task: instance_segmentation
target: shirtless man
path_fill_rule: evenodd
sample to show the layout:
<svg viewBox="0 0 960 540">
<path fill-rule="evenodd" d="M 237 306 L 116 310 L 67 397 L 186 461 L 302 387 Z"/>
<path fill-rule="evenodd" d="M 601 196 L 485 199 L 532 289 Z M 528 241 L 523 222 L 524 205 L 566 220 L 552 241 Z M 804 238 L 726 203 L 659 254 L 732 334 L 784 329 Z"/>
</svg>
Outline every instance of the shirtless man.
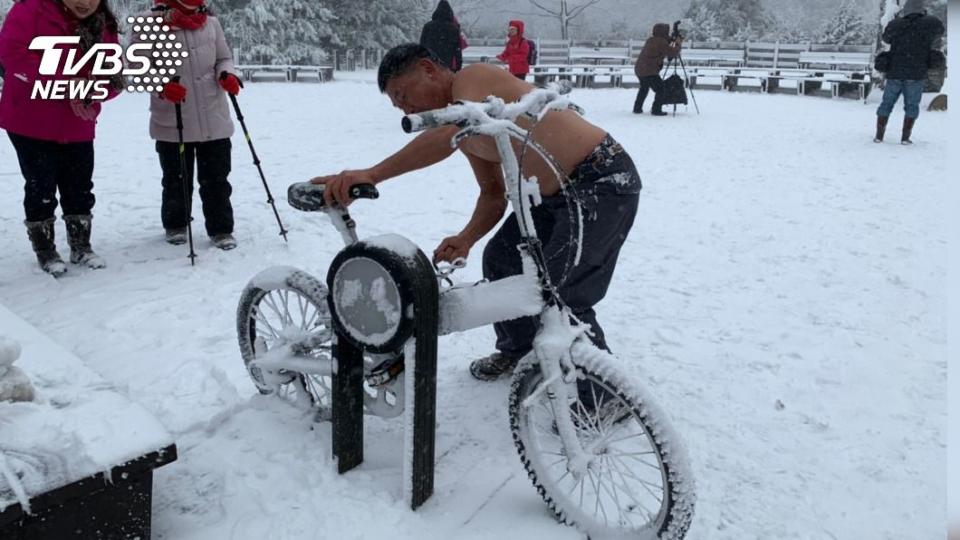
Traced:
<svg viewBox="0 0 960 540">
<path fill-rule="evenodd" d="M 531 210 L 553 283 L 566 303 L 580 320 L 592 326 L 592 340 L 601 348 L 607 349 L 602 329 L 596 321 L 593 306 L 605 296 L 622 245 L 635 219 L 641 182 L 629 155 L 604 131 L 571 111 L 552 111 L 533 127 L 531 138 L 558 161 L 583 211 L 583 249 L 578 263 L 573 265 L 579 222 L 560 189 L 560 182 L 545 162 L 533 151 L 524 152 L 521 167 L 524 178 L 537 176 L 544 202 Z M 457 101 L 482 101 L 491 94 L 512 103 L 535 87 L 492 65 L 472 65 L 455 74 L 444 67 L 428 49 L 416 44 L 404 44 L 389 50 L 379 68 L 378 87 L 407 115 L 445 107 Z M 462 141 L 458 148 L 467 158 L 481 190 L 472 217 L 460 233 L 443 240 L 433 253 L 436 262 L 466 258 L 474 244 L 489 233 L 504 216 L 507 206 L 502 169 L 493 138 L 478 135 Z M 424 131 L 402 149 L 372 167 L 314 178 L 312 182 L 326 185 L 324 196 L 328 202 L 350 205 L 349 187 L 362 183 L 377 183 L 438 163 L 456 152 L 450 145 L 451 138 L 460 130 L 455 126 L 445 126 Z M 497 352 L 471 363 L 471 374 L 481 380 L 493 380 L 511 373 L 520 358 L 530 351 L 538 326 L 534 317 L 495 323 Z M 517 247 L 521 237 L 515 214 L 511 214 L 485 247 L 483 255 L 483 276 L 493 281 L 522 272 L 521 261 Z M 517 124 L 528 130 L 531 123 L 521 119 Z"/>
</svg>

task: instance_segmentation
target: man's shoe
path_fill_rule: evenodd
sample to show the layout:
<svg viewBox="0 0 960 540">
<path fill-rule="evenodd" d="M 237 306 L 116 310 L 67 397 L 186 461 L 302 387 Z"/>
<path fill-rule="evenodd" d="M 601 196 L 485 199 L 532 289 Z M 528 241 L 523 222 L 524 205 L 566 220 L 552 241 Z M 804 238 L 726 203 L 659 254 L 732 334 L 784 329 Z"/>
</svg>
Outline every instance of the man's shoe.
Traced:
<svg viewBox="0 0 960 540">
<path fill-rule="evenodd" d="M 666 116 L 669 114 L 660 110 L 655 110 L 651 112 L 651 115 L 656 116 Z"/>
<path fill-rule="evenodd" d="M 187 228 L 183 227 L 185 228 L 166 229 L 165 234 L 165 238 L 166 242 L 172 245 L 181 245 L 187 243 Z"/>
<path fill-rule="evenodd" d="M 520 356 L 514 356 L 506 355 L 500 352 L 496 352 L 488 356 L 473 361 L 470 365 L 470 371 L 472 376 L 477 379 L 483 381 L 494 381 L 506 375 L 511 375 L 513 371 L 520 359 Z"/>
<path fill-rule="evenodd" d="M 237 243 L 235 239 L 232 234 L 219 234 L 211 237 L 211 240 L 214 246 L 220 249 L 225 250 L 231 250 L 237 247 Z"/>
</svg>

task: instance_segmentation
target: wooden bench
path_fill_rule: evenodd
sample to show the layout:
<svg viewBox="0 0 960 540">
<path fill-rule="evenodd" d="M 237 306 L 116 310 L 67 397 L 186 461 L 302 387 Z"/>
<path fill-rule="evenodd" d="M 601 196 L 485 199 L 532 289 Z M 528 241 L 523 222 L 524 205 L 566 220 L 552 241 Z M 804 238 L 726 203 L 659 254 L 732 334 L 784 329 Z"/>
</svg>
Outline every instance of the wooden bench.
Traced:
<svg viewBox="0 0 960 540">
<path fill-rule="evenodd" d="M 622 85 L 623 75 L 633 73 L 633 68 L 620 65 L 603 65 L 583 64 L 577 65 L 557 64 L 555 65 L 539 65 L 531 67 L 535 84 L 544 84 L 559 80 L 568 80 L 573 82 L 575 87 L 581 88 L 598 87 L 596 80 L 598 76 L 610 78 L 609 86 L 618 87 Z"/>
<path fill-rule="evenodd" d="M 800 69 L 820 68 L 832 71 L 855 73 L 869 72 L 871 63 L 871 53 L 851 52 L 813 51 L 803 51 L 799 57 L 799 65 Z"/>
<path fill-rule="evenodd" d="M 767 92 L 770 71 L 756 68 L 736 68 L 723 75 L 722 87 L 730 91 L 739 91 L 746 90 L 750 91 Z M 753 80 L 757 81 L 757 85 L 744 86 L 740 84 L 742 79 Z"/>
<path fill-rule="evenodd" d="M 745 51 L 742 49 L 682 49 L 681 56 L 686 66 L 733 66 L 738 67 L 743 66 L 745 59 Z"/>
<path fill-rule="evenodd" d="M 497 63 L 500 61 L 495 57 L 504 51 L 504 46 L 477 46 L 471 45 L 462 51 L 464 65 L 475 63 Z"/>
<path fill-rule="evenodd" d="M 571 47 L 568 52 L 571 65 L 580 62 L 589 62 L 596 65 L 605 64 L 619 64 L 621 65 L 631 63 L 630 50 L 626 47 Z"/>
<path fill-rule="evenodd" d="M 296 82 L 300 73 L 316 74 L 320 82 L 328 82 L 334 80 L 334 66 L 297 65 L 239 65 L 235 68 L 241 72 L 244 81 L 254 82 L 256 75 L 266 73 L 268 74 L 275 73 L 283 74 L 286 82 Z"/>
<path fill-rule="evenodd" d="M 162 424 L 140 405 L 132 402 L 75 356 L 49 339 L 0 304 L 0 331 L 22 348 L 19 354 L 6 347 L 0 353 L 15 356 L 16 366 L 33 382 L 38 398 L 31 403 L 0 403 L 0 539 L 50 538 L 54 539 L 121 538 L 150 538 L 152 509 L 153 470 L 175 460 L 177 456 L 176 447 Z"/>
</svg>

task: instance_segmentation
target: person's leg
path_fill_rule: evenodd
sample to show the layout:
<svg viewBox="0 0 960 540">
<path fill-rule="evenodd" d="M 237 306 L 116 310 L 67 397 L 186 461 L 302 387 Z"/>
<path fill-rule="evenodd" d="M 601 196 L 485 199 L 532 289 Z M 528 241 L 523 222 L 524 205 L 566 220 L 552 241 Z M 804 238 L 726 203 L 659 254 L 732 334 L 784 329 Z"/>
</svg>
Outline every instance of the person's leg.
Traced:
<svg viewBox="0 0 960 540">
<path fill-rule="evenodd" d="M 57 277 L 66 271 L 65 264 L 56 250 L 55 239 L 55 210 L 57 205 L 56 182 L 57 144 L 9 133 L 7 133 L 16 151 L 24 181 L 24 197 L 25 225 L 31 245 L 40 266 L 45 271 Z"/>
<path fill-rule="evenodd" d="M 70 261 L 75 264 L 82 264 L 95 269 L 104 268 L 107 263 L 93 251 L 90 242 L 92 230 L 92 209 L 95 203 L 95 197 L 93 193 L 93 176 L 95 156 L 93 141 L 81 143 L 63 144 L 58 170 L 57 182 L 61 197 L 61 204 L 71 250 Z"/>
<path fill-rule="evenodd" d="M 191 201 L 193 188 L 193 166 L 195 151 L 195 144 L 185 144 L 186 178 L 188 193 L 185 199 L 179 152 L 179 144 L 172 142 L 156 141 L 156 147 L 162 171 L 162 186 L 161 219 L 164 229 L 168 231 L 178 231 L 187 229 L 187 222 L 188 204 L 192 205 Z"/>
<path fill-rule="evenodd" d="M 522 241 L 516 214 L 511 214 L 487 244 L 483 253 L 483 275 L 486 280 L 493 281 L 522 273 L 522 260 L 517 246 Z M 494 327 L 497 338 L 496 349 L 505 355 L 516 358 L 524 355 L 530 350 L 532 339 L 537 327 L 536 321 L 530 317 L 496 323 Z"/>
<path fill-rule="evenodd" d="M 231 169 L 231 142 L 229 138 L 197 144 L 197 175 L 200 195 L 205 221 L 206 231 L 211 238 L 215 238 L 225 235 L 232 235 L 234 227 L 234 218 L 230 197 L 232 193 L 232 187 L 228 180 Z"/>
<path fill-rule="evenodd" d="M 900 96 L 903 91 L 903 81 L 895 79 L 888 79 L 885 83 L 884 91 L 882 97 L 881 103 L 877 110 L 877 116 L 886 117 L 888 118 L 892 112 L 895 105 Z"/>
<path fill-rule="evenodd" d="M 904 111 L 905 115 L 901 140 L 902 144 L 912 144 L 911 138 L 914 125 L 916 120 L 919 116 L 920 110 L 920 103 L 922 99 L 923 89 L 925 81 L 921 80 L 912 80 L 903 82 Z"/>
<path fill-rule="evenodd" d="M 640 77 L 640 86 L 634 103 L 633 112 L 639 114 L 643 112 L 643 105 L 646 99 L 650 89 L 650 86 L 648 77 Z"/>
<path fill-rule="evenodd" d="M 513 320 L 494 323 L 494 328 L 496 335 L 496 352 L 490 355 L 473 361 L 470 366 L 471 374 L 477 379 L 487 381 L 495 380 L 512 372 L 520 358 L 530 351 L 533 339 L 539 326 L 538 318 L 532 317 L 525 317 Z M 516 214 L 511 214 L 487 244 L 483 254 L 483 275 L 485 279 L 493 281 L 522 273 L 522 260 L 517 247 L 521 240 Z M 535 211 L 534 215 L 539 237 L 543 238 L 549 233 L 550 223 L 544 221 L 542 212 Z"/>
<path fill-rule="evenodd" d="M 54 213 L 58 204 L 56 190 L 57 161 L 56 144 L 51 142 L 25 137 L 12 133 L 7 133 L 15 149 L 24 181 L 24 198 L 23 205 L 27 222 L 39 222 L 54 218 Z"/>
<path fill-rule="evenodd" d="M 651 77 L 651 87 L 655 93 L 655 96 L 651 114 L 658 116 L 667 115 L 662 111 L 663 101 L 664 80 L 658 75 Z"/>
<path fill-rule="evenodd" d="M 60 203 L 64 216 L 81 215 L 90 215 L 95 203 L 95 196 L 93 192 L 93 176 L 95 157 L 93 141 L 80 143 L 61 144 L 57 166 L 56 180 L 60 195 Z"/>
</svg>

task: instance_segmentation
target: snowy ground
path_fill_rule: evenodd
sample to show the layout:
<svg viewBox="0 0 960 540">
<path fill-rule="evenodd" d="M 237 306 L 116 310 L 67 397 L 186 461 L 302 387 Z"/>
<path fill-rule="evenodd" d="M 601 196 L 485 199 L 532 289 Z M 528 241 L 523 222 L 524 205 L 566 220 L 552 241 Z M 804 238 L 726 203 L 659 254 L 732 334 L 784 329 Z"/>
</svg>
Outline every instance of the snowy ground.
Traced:
<svg viewBox="0 0 960 540">
<path fill-rule="evenodd" d="M 630 90 L 576 91 L 591 120 L 609 130 L 633 155 L 644 181 L 640 213 L 600 316 L 614 351 L 637 365 L 638 375 L 669 413 L 691 452 L 700 498 L 690 538 L 941 539 L 945 525 L 947 196 L 946 115 L 923 113 L 911 148 L 870 142 L 875 106 L 844 100 L 697 92 L 703 115 L 688 111 L 673 119 L 632 115 Z M 36 325 L 160 418 L 178 442 L 181 459 L 156 473 L 155 537 L 173 539 L 246 538 L 578 538 L 577 532 L 556 524 L 526 478 L 509 435 L 506 408 L 507 383 L 481 384 L 469 378 L 467 363 L 492 349 L 491 330 L 443 338 L 440 343 L 437 494 L 414 514 L 403 505 L 400 476 L 401 422 L 368 421 L 366 461 L 359 471 L 338 477 L 331 468 L 329 426 L 314 428 L 292 408 L 257 395 L 242 366 L 233 328 L 237 298 L 246 281 L 262 267 L 289 263 L 323 276 L 341 241 L 325 220 L 279 206 L 292 234 L 288 246 L 282 242 L 241 136 L 234 137 L 234 198 L 240 248 L 227 254 L 212 248 L 197 225 L 199 264 L 191 269 L 184 248 L 164 244 L 159 223 L 159 165 L 147 134 L 146 98 L 132 94 L 109 104 L 101 121 L 97 165 L 94 246 L 111 264 L 105 271 L 72 270 L 56 281 L 38 271 L 22 228 L 21 181 L 12 147 L 0 142 L 0 302 Z M 400 116 L 365 76 L 328 85 L 251 83 L 240 98 L 271 185 L 282 200 L 287 183 L 375 162 L 409 140 L 399 129 Z M 442 165 L 382 185 L 382 198 L 353 206 L 362 236 L 398 231 L 428 250 L 465 223 L 477 193 L 466 160 L 457 155 Z M 891 142 L 898 136 L 899 110 L 891 122 Z M 480 276 L 475 255 L 465 277 Z"/>
</svg>

